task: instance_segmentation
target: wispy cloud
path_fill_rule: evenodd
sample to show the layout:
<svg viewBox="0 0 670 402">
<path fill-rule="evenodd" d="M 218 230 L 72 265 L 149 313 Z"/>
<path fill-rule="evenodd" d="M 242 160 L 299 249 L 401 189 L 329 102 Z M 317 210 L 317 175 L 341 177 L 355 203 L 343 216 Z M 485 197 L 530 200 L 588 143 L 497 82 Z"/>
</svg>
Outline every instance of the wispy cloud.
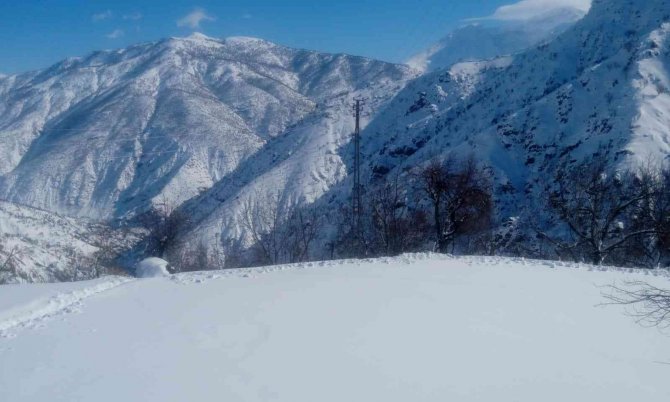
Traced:
<svg viewBox="0 0 670 402">
<path fill-rule="evenodd" d="M 112 18 L 113 14 L 111 10 L 106 10 L 106 11 L 94 14 L 91 16 L 92 21 L 96 22 Z"/>
<path fill-rule="evenodd" d="M 121 29 L 116 29 L 105 36 L 110 39 L 116 39 L 121 37 L 124 36 L 125 32 Z"/>
<path fill-rule="evenodd" d="M 491 16 L 485 17 L 479 19 L 508 20 L 525 20 L 542 15 L 550 10 L 567 7 L 572 7 L 584 11 L 590 10 L 592 0 L 521 0 L 516 3 L 499 7 Z"/>
<path fill-rule="evenodd" d="M 242 15 L 242 19 L 252 19 L 253 17 L 253 15 L 249 13 L 246 13 Z"/>
<path fill-rule="evenodd" d="M 208 21 L 214 21 L 216 18 L 206 13 L 204 9 L 200 8 L 196 8 L 191 12 L 178 20 L 177 23 L 177 27 L 187 27 L 193 29 L 200 28 L 200 23 Z"/>
<path fill-rule="evenodd" d="M 122 16 L 123 20 L 130 20 L 135 21 L 139 20 L 143 18 L 143 14 L 138 12 L 132 12 L 134 13 L 126 14 Z"/>
</svg>

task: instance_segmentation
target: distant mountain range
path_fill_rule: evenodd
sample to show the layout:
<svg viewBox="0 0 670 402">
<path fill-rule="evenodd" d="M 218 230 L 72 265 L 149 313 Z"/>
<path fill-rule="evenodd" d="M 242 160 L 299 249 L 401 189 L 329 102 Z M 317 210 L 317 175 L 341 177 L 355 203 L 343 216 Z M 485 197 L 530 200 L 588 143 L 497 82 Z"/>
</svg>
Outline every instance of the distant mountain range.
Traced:
<svg viewBox="0 0 670 402">
<path fill-rule="evenodd" d="M 253 155 L 271 155 L 270 162 L 282 157 L 277 146 L 324 160 L 327 156 L 325 148 L 318 155 L 315 145 L 335 148 L 346 140 L 353 128 L 347 103 L 357 93 L 373 99 L 373 109 L 392 97 L 415 73 L 407 67 L 346 55 L 334 55 L 286 48 L 259 39 L 247 38 L 211 39 L 199 33 L 186 38 L 174 38 L 114 51 L 97 52 L 83 58 L 68 59 L 45 70 L 0 79 L 0 198 L 69 215 L 100 219 L 121 218 L 165 199 L 176 205 L 198 195 L 238 170 Z M 300 136 L 303 140 L 286 144 L 285 136 Z M 341 162 L 333 161 L 330 171 L 341 171 Z M 279 166 L 262 166 L 269 170 Z"/>
</svg>

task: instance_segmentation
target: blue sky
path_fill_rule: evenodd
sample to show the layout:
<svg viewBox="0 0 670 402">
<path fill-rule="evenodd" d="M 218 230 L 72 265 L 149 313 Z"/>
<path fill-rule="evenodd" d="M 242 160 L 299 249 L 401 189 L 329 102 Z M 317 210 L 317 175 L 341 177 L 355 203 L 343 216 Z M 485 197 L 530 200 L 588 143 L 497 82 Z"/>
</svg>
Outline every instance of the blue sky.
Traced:
<svg viewBox="0 0 670 402">
<path fill-rule="evenodd" d="M 560 4 L 586 6 L 591 0 L 341 0 L 334 1 L 304 0 L 234 0 L 212 1 L 173 0 L 169 1 L 147 0 L 85 1 L 79 0 L 0 0 L 0 73 L 14 73 L 46 67 L 66 57 L 82 55 L 95 50 L 116 48 L 171 36 L 186 36 L 195 31 L 216 37 L 239 36 L 253 36 L 290 46 L 332 52 L 343 52 L 397 62 L 401 62 L 423 49 L 469 18 L 493 16 L 497 19 L 525 18 L 526 14 Z"/>
</svg>

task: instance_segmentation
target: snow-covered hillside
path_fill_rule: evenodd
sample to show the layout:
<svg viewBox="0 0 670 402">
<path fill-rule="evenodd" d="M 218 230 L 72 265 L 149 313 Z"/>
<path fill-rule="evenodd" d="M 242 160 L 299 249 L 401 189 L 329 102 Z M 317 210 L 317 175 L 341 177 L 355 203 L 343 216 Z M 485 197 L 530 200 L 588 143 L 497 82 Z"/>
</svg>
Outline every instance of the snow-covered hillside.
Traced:
<svg viewBox="0 0 670 402">
<path fill-rule="evenodd" d="M 606 401 L 610 402 L 667 401 L 670 395 L 666 364 L 670 359 L 670 341 L 660 330 L 641 327 L 618 306 L 597 306 L 604 301 L 602 285 L 640 279 L 667 288 L 668 275 L 620 271 L 548 262 L 485 258 L 459 258 L 419 255 L 390 259 L 320 263 L 293 266 L 187 274 L 147 280 L 113 278 L 70 284 L 5 286 L 0 291 L 0 396 L 2 402 L 63 401 L 270 401 L 433 401 L 437 400 L 523 402 Z"/>
<path fill-rule="evenodd" d="M 428 72 L 439 70 L 463 61 L 480 61 L 517 53 L 545 41 L 551 40 L 585 16 L 585 11 L 572 7 L 562 7 L 549 10 L 531 18 L 501 21 L 484 19 L 476 22 L 472 22 L 451 32 L 439 42 L 408 60 L 408 64 L 417 69 Z"/>
<path fill-rule="evenodd" d="M 324 54 L 282 47 L 259 39 L 247 38 L 211 39 L 198 33 L 186 38 L 174 38 L 114 51 L 97 52 L 83 58 L 68 59 L 46 70 L 8 77 L 0 82 L 0 198 L 70 215 L 98 218 L 123 217 L 130 211 L 164 201 L 177 205 L 199 194 L 241 167 L 242 162 L 266 147 L 276 147 L 272 142 L 290 132 L 301 132 L 304 138 L 323 137 L 323 142 L 337 144 L 350 131 L 349 110 L 341 107 L 357 92 L 384 99 L 392 97 L 415 73 L 407 67 L 352 56 Z M 324 150 L 307 140 L 303 143 L 291 143 L 289 148 L 325 158 Z M 337 169 L 329 169 L 321 180 L 322 187 L 339 174 Z M 318 169 L 307 161 L 302 161 L 309 173 Z"/>
<path fill-rule="evenodd" d="M 383 108 L 401 88 L 399 81 L 385 80 L 369 87 L 364 87 L 327 101 L 320 110 L 297 126 L 288 130 L 283 136 L 267 144 L 261 151 L 240 164 L 237 169 L 200 196 L 189 201 L 184 208 L 194 223 L 182 236 L 182 243 L 190 247 L 194 244 L 204 244 L 211 247 L 219 245 L 222 240 L 242 238 L 249 245 L 250 237 L 247 229 L 243 227 L 246 207 L 250 201 L 260 204 L 278 203 L 282 205 L 309 204 L 335 188 L 348 177 L 351 162 L 351 153 L 344 150 L 350 141 L 354 126 L 351 101 L 354 97 L 366 99 L 367 117 L 363 118 L 362 125 L 366 125 L 369 119 Z"/>
<path fill-rule="evenodd" d="M 85 220 L 66 217 L 46 211 L 0 201 L 0 283 L 69 281 L 80 279 L 90 279 L 95 268 L 95 254 L 100 251 L 101 245 L 125 245 L 129 247 L 137 241 L 138 235 L 131 232 L 115 230 Z"/>
<path fill-rule="evenodd" d="M 550 184 L 554 169 L 559 161 L 578 162 L 604 153 L 614 166 L 665 161 L 670 154 L 670 96 L 667 90 L 670 86 L 670 3 L 662 0 L 637 1 L 623 0 L 602 0 L 594 2 L 588 15 L 553 41 L 518 55 L 494 68 L 471 68 L 472 72 L 463 80 L 463 68 L 455 67 L 449 71 L 430 74 L 411 84 L 389 107 L 392 112 L 379 114 L 364 133 L 370 174 L 390 171 L 399 165 L 414 166 L 435 156 L 450 153 L 473 156 L 494 168 L 498 182 L 498 194 L 518 213 L 518 206 L 534 194 L 543 192 Z M 483 64 L 464 63 L 472 67 Z M 470 83 L 462 90 L 464 81 Z"/>
</svg>

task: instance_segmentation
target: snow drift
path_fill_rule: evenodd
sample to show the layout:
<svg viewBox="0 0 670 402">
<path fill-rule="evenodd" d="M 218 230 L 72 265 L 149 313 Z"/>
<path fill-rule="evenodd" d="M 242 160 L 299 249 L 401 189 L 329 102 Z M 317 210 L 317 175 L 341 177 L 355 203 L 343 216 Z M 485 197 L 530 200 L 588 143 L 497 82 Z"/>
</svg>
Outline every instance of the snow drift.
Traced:
<svg viewBox="0 0 670 402">
<path fill-rule="evenodd" d="M 135 273 L 137 277 L 142 278 L 152 278 L 164 276 L 169 275 L 168 269 L 169 263 L 162 259 L 153 257 L 142 260 L 138 263 L 136 269 Z"/>
</svg>

